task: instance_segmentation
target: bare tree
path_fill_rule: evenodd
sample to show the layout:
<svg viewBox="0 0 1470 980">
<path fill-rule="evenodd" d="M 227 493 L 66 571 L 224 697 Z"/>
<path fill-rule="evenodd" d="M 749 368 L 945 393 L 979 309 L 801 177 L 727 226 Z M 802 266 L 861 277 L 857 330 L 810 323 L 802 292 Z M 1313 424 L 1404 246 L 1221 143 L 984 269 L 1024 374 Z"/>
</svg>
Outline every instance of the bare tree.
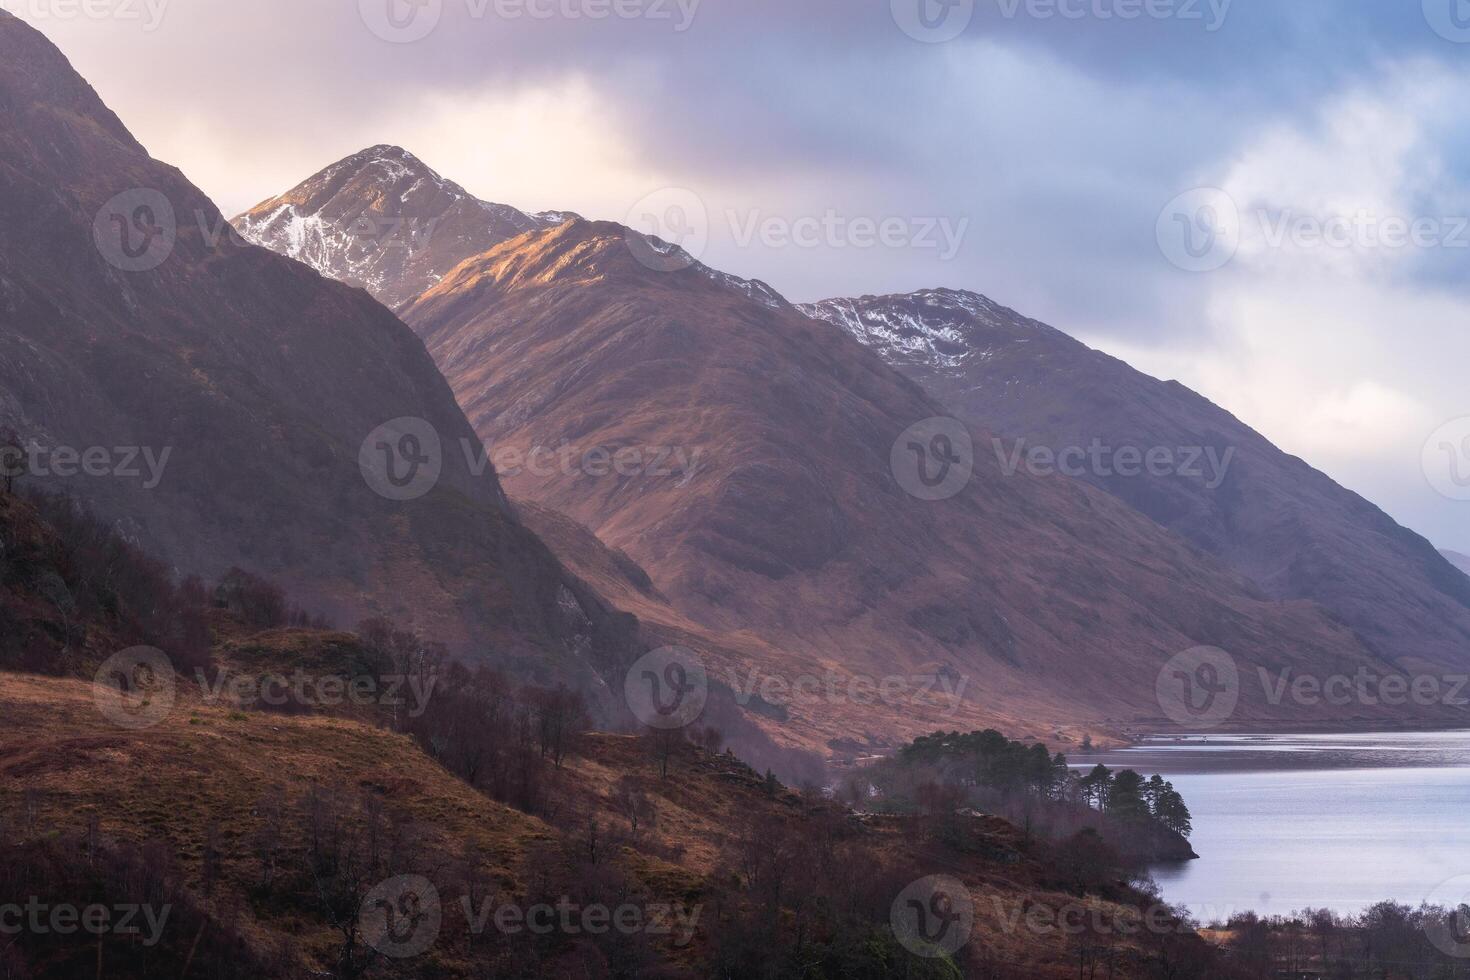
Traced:
<svg viewBox="0 0 1470 980">
<path fill-rule="evenodd" d="M 625 775 L 615 784 L 612 794 L 612 803 L 616 812 L 628 821 L 631 833 L 636 837 L 641 826 L 652 827 L 656 824 L 657 811 L 647 792 L 643 780 L 634 775 Z"/>
</svg>

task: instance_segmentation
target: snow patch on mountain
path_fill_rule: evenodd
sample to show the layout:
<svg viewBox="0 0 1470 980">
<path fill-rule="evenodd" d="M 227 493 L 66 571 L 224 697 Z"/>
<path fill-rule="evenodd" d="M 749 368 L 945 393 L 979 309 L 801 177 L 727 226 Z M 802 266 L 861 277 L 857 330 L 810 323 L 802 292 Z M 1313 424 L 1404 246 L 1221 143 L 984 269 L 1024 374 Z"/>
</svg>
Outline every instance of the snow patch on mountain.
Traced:
<svg viewBox="0 0 1470 980">
<path fill-rule="evenodd" d="M 993 348 L 979 344 L 977 335 L 985 328 L 1012 328 L 1029 326 L 1031 321 L 978 293 L 947 289 L 931 289 L 903 295 L 835 299 L 809 304 L 799 304 L 797 308 L 810 317 L 825 320 L 842 328 L 890 362 L 923 363 L 936 369 L 958 371 L 968 362 L 993 356 Z"/>
</svg>

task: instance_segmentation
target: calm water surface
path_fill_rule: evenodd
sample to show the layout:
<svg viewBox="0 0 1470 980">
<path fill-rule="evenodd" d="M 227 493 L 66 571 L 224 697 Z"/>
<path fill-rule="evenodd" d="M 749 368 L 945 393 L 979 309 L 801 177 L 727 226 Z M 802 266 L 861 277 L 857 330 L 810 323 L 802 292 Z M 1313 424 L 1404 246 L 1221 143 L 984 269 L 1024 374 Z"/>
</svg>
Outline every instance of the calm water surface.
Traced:
<svg viewBox="0 0 1470 980">
<path fill-rule="evenodd" d="M 1348 914 L 1386 898 L 1417 905 L 1445 880 L 1470 873 L 1470 732 L 1332 735 L 1210 735 L 1157 737 L 1128 749 L 1072 757 L 1073 762 L 1162 773 L 1183 795 L 1193 815 L 1192 843 L 1200 860 L 1152 869 L 1167 901 L 1185 904 L 1206 922 L 1246 908 L 1269 915 L 1323 905 Z"/>
</svg>

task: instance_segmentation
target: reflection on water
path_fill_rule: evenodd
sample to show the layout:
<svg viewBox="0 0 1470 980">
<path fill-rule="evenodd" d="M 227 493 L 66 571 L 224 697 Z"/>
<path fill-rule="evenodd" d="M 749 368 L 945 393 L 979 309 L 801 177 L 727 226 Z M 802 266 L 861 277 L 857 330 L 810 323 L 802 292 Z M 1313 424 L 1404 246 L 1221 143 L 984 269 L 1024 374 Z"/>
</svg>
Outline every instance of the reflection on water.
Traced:
<svg viewBox="0 0 1470 980">
<path fill-rule="evenodd" d="M 1470 732 L 1310 735 L 1200 735 L 1152 737 L 1129 749 L 1071 756 L 1072 763 L 1162 773 L 1182 793 L 1193 814 L 1192 843 L 1200 860 L 1152 869 L 1167 901 L 1188 905 L 1196 916 L 1209 921 L 1248 908 L 1267 915 L 1323 905 L 1348 914 L 1386 898 L 1418 906 L 1441 881 L 1470 873 Z"/>
</svg>

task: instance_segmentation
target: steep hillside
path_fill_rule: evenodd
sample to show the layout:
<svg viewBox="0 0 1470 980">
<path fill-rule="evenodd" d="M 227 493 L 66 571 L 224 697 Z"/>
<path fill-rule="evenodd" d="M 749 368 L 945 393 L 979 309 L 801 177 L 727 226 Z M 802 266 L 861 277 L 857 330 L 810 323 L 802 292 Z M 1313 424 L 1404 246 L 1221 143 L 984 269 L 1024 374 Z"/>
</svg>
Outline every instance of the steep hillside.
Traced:
<svg viewBox="0 0 1470 980">
<path fill-rule="evenodd" d="M 446 772 L 405 737 L 336 716 L 265 714 L 183 699 L 145 731 L 122 730 L 98 712 L 90 684 L 0 673 L 0 824 L 6 826 L 0 880 L 47 904 L 85 899 L 110 908 L 129 899 L 144 907 L 137 936 L 22 931 L 0 958 L 9 975 L 103 975 L 127 979 L 188 974 L 215 977 L 413 977 L 602 978 L 794 975 L 797 968 L 860 978 L 1071 977 L 1081 960 L 1111 963 L 1119 978 L 1157 976 L 1160 969 L 1206 968 L 1214 956 L 1168 909 L 1124 884 L 1104 853 L 1093 854 L 1079 878 L 1078 845 L 1047 845 L 992 817 L 856 819 L 840 807 L 775 786 L 729 756 L 676 745 L 665 775 L 647 740 L 591 735 L 555 776 L 556 816 L 541 818 L 497 804 Z M 946 896 L 953 928 L 918 942 L 910 900 Z"/>
<path fill-rule="evenodd" d="M 1284 453 L 1229 413 L 1176 382 L 1160 382 L 1055 330 L 973 293 L 934 290 L 907 295 L 831 300 L 802 309 L 841 326 L 969 422 L 1007 437 L 1004 448 L 981 450 L 1001 458 L 1024 458 L 1038 448 L 1053 455 L 1073 450 L 1067 464 L 1077 477 L 1108 492 L 1247 576 L 1272 598 L 1313 600 L 1354 631 L 1367 648 L 1405 669 L 1463 669 L 1470 660 L 1470 583 L 1425 540 L 1298 458 Z"/>
<path fill-rule="evenodd" d="M 495 450 L 510 490 L 570 516 L 637 562 L 672 606 L 702 629 L 755 638 L 744 659 L 713 664 L 715 676 L 733 680 L 838 676 L 818 697 L 791 698 L 774 729 L 814 731 L 872 744 L 930 726 L 915 721 L 918 678 L 966 684 L 962 700 L 949 702 L 956 722 L 988 718 L 1019 732 L 1080 720 L 1096 725 L 1165 721 L 1154 691 L 1161 667 L 1174 655 L 1205 643 L 1231 651 L 1246 678 L 1236 719 L 1320 720 L 1328 709 L 1268 702 L 1253 667 L 1331 673 L 1386 669 L 1343 628 L 1311 604 L 1266 602 L 1241 579 L 1111 498 L 1073 480 L 1006 475 L 994 456 L 981 450 L 949 499 L 929 500 L 905 453 L 905 431 L 945 411 L 845 333 L 767 301 L 695 263 L 675 270 L 645 260 L 651 246 L 618 225 L 575 221 L 505 243 L 462 264 L 403 312 L 441 366 L 479 433 Z M 858 699 L 847 679 L 855 676 L 909 682 L 908 696 Z M 1375 715 L 1382 707 L 1363 705 L 1336 712 L 1340 719 Z M 990 438 L 977 428 L 972 442 L 983 450 Z"/>
<path fill-rule="evenodd" d="M 614 614 L 571 576 L 515 517 L 452 393 L 414 334 L 372 298 L 261 248 L 234 241 L 217 209 L 176 170 L 152 159 L 50 43 L 16 18 L 3 14 L 0 24 L 0 300 L 0 428 L 11 426 L 26 450 L 19 486 L 74 493 L 180 571 L 214 578 L 235 565 L 277 580 L 303 605 L 349 626 L 368 615 L 384 613 L 464 652 L 495 656 L 530 669 L 578 674 L 588 688 L 601 683 L 593 674 L 633 659 L 632 621 Z"/>
</svg>

